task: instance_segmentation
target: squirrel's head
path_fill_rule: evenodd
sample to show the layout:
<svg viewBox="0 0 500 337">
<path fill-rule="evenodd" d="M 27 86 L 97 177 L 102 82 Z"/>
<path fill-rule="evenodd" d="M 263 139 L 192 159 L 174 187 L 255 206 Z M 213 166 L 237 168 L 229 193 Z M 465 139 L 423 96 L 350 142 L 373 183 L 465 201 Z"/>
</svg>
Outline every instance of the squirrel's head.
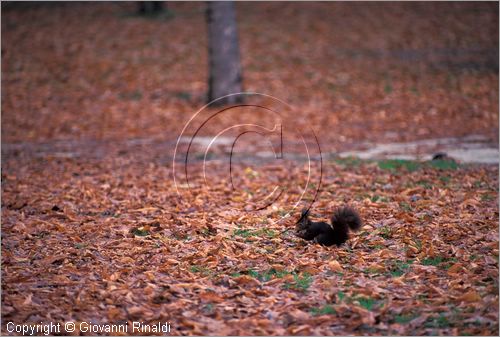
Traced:
<svg viewBox="0 0 500 337">
<path fill-rule="evenodd" d="M 308 224 L 309 220 L 308 218 L 309 214 L 309 209 L 304 209 L 306 208 L 302 209 L 300 218 L 298 219 L 297 223 L 296 223 L 298 227 L 303 226 Z"/>
</svg>

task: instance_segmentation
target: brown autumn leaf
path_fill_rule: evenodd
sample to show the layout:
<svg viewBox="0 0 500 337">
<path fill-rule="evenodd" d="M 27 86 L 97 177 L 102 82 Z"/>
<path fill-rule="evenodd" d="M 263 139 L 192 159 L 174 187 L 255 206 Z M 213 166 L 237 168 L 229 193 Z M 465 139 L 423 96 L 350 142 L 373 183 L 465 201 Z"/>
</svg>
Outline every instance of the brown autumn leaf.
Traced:
<svg viewBox="0 0 500 337">
<path fill-rule="evenodd" d="M 481 296 L 475 290 L 471 290 L 466 293 L 458 298 L 460 301 L 471 302 L 477 302 L 481 300 Z"/>
<path fill-rule="evenodd" d="M 460 272 L 463 268 L 462 264 L 458 263 L 454 263 L 449 269 L 448 267 L 447 273 L 450 274 L 455 274 Z"/>
<path fill-rule="evenodd" d="M 212 303 L 220 303 L 224 301 L 224 298 L 221 297 L 215 293 L 210 291 L 206 292 L 204 292 L 199 295 L 201 299 L 207 302 Z"/>
<path fill-rule="evenodd" d="M 343 269 L 339 262 L 335 260 L 328 262 L 329 269 L 336 272 L 342 272 L 343 270 Z"/>
</svg>

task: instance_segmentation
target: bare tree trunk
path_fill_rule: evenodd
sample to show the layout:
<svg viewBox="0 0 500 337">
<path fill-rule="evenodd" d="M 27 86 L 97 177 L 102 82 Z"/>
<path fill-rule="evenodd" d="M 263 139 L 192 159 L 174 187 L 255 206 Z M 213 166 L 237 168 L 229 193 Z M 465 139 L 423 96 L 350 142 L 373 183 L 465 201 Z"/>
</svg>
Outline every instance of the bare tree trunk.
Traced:
<svg viewBox="0 0 500 337">
<path fill-rule="evenodd" d="M 207 7 L 206 16 L 208 27 L 209 61 L 209 85 L 208 100 L 209 102 L 213 100 L 232 93 L 238 93 L 242 91 L 242 81 L 239 48 L 234 3 L 231 1 L 215 1 L 213 2 L 207 2 Z M 241 94 L 235 96 L 231 96 L 217 102 L 220 105 L 236 103 L 242 100 Z"/>
<path fill-rule="evenodd" d="M 164 8 L 163 2 L 159 1 L 139 1 L 138 4 L 138 13 L 142 15 L 152 15 L 160 13 Z"/>
</svg>

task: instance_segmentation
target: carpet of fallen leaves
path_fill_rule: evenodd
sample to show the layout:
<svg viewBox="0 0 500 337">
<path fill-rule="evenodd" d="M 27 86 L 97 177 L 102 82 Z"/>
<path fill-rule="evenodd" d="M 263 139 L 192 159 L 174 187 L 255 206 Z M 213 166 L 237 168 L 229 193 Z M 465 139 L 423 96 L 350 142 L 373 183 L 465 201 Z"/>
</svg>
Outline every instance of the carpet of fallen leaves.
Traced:
<svg viewBox="0 0 500 337">
<path fill-rule="evenodd" d="M 139 321 L 147 323 L 170 322 L 173 334 L 366 335 L 395 334 L 498 335 L 498 182 L 498 166 L 462 165 L 452 162 L 370 161 L 324 158 L 322 190 L 312 208 L 314 219 L 328 220 L 334 208 L 347 203 L 359 209 L 365 226 L 341 247 L 323 247 L 300 240 L 293 232 L 298 210 L 278 224 L 307 178 L 307 163 L 296 160 L 289 171 L 266 163 L 256 167 L 235 163 L 235 168 L 246 187 L 223 204 L 219 201 L 229 194 L 226 163 L 212 161 L 212 188 L 180 186 L 180 197 L 172 180 L 172 155 L 176 137 L 193 112 L 203 106 L 206 89 L 206 38 L 203 3 L 169 3 L 170 14 L 154 18 L 136 17 L 133 3 L 49 4 L 8 7 L 2 2 L 2 334 L 8 321 L 30 324 L 72 321 L 100 324 Z M 352 3 L 239 3 L 237 7 L 245 89 L 274 95 L 301 109 L 296 118 L 299 127 L 308 124 L 318 132 L 321 144 L 329 151 L 353 142 L 395 140 L 479 134 L 498 140 L 498 3 L 392 3 L 382 4 Z M 274 205 L 259 212 L 247 212 L 241 205 L 255 201 L 252 190 L 267 189 L 274 179 L 285 181 L 289 191 Z M 202 163 L 194 161 L 190 169 L 201 172 Z"/>
<path fill-rule="evenodd" d="M 426 138 L 482 134 L 498 141 L 498 3 L 389 3 L 385 4 L 347 3 L 242 3 L 236 5 L 243 69 L 244 89 L 272 95 L 300 109 L 299 124 L 310 125 L 319 132 L 323 143 L 393 140 L 412 140 Z M 155 19 L 135 16 L 135 3 L 43 5 L 19 9 L 6 6 L 2 14 L 2 141 L 16 141 L 82 138 L 103 139 L 150 136 L 168 138 L 178 134 L 183 125 L 205 102 L 207 87 L 207 38 L 203 3 L 169 3 L 172 13 Z"/>
<path fill-rule="evenodd" d="M 260 212 L 245 212 L 231 203 L 221 206 L 212 193 L 227 193 L 227 183 L 216 184 L 212 191 L 201 188 L 192 190 L 195 200 L 179 196 L 172 181 L 170 160 L 159 147 L 151 159 L 146 146 L 112 149 L 102 145 L 88 150 L 99 155 L 64 158 L 40 151 L 5 150 L 2 177 L 2 317 L 4 322 L 76 321 L 110 323 L 137 320 L 145 322 L 170 321 L 174 334 L 468 334 L 497 335 L 498 328 L 498 168 L 494 166 L 458 166 L 452 163 L 375 162 L 344 159 L 324 162 L 323 189 L 312 210 L 315 218 L 328 219 L 334 207 L 348 203 L 360 210 L 365 226 L 343 246 L 327 248 L 306 242 L 293 235 L 297 213 L 280 223 L 275 223 L 291 206 L 286 200 Z M 248 168 L 235 166 L 252 186 L 262 186 L 266 172 L 279 176 L 285 173 L 263 164 L 258 172 Z M 302 185 L 307 175 L 307 165 L 303 163 L 287 173 L 290 180 Z M 245 198 L 250 202 L 253 195 L 244 191 L 233 199 Z"/>
</svg>

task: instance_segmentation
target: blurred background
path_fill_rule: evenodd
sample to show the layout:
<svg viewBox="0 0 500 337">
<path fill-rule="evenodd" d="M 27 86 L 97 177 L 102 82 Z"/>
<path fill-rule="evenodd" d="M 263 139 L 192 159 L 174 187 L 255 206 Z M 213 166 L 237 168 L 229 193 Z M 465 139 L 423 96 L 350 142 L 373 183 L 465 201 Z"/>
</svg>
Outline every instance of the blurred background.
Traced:
<svg viewBox="0 0 500 337">
<path fill-rule="evenodd" d="M 498 147 L 498 2 L 413 2 L 409 3 L 303 2 L 236 2 L 235 7 L 243 89 L 272 95 L 294 106 L 300 112 L 293 118 L 298 128 L 308 125 L 315 130 L 326 151 L 344 151 L 359 148 L 360 144 L 398 142 L 451 137 L 475 137 L 489 146 Z M 64 140 L 114 140 L 151 138 L 168 141 L 176 138 L 193 113 L 206 104 L 209 88 L 209 65 L 206 2 L 164 2 L 156 8 L 143 8 L 138 2 L 38 3 L 2 3 L 2 143 L 10 143 Z"/>
</svg>

